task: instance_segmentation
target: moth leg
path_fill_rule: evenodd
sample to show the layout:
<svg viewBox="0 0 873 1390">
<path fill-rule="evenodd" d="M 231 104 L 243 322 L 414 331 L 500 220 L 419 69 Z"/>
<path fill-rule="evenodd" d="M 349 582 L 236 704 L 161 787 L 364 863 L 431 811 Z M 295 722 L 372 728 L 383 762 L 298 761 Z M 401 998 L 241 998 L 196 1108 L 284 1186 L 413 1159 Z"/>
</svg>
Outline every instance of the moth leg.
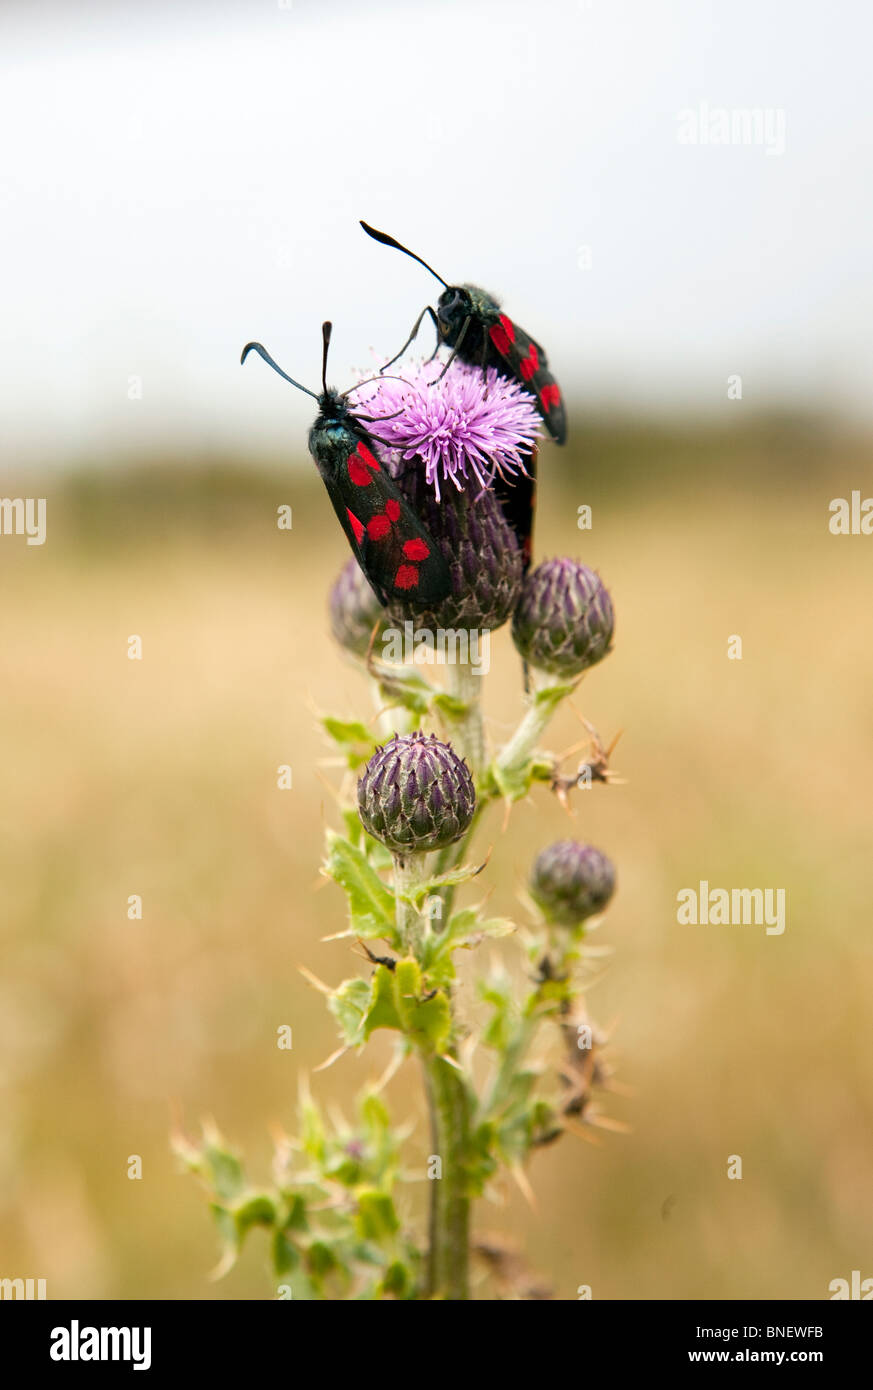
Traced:
<svg viewBox="0 0 873 1390">
<path fill-rule="evenodd" d="M 489 342 L 488 335 L 483 333 L 481 361 L 483 376 L 483 399 L 487 399 L 487 361 Z M 528 693 L 526 688 L 525 693 Z"/>
<path fill-rule="evenodd" d="M 465 319 L 455 344 L 439 376 L 435 378 L 433 382 L 429 383 L 432 386 L 437 384 L 445 375 L 458 353 L 468 328 L 473 319 L 471 315 Z"/>
<path fill-rule="evenodd" d="M 399 359 L 416 337 L 425 316 L 429 314 L 434 324 L 437 334 L 437 351 L 440 344 L 439 330 L 436 314 L 431 306 L 426 306 L 417 319 L 409 336 L 397 354 L 384 364 L 380 371 L 380 375 Z"/>
</svg>

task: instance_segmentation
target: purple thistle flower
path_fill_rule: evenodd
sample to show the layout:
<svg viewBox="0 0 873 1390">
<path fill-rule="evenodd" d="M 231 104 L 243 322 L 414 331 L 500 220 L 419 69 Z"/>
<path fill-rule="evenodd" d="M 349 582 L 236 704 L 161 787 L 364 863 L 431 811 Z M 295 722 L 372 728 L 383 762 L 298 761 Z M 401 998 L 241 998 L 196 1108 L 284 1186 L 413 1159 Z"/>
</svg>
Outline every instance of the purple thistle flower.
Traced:
<svg viewBox="0 0 873 1390">
<path fill-rule="evenodd" d="M 441 483 L 451 483 L 460 492 L 471 474 L 483 489 L 490 486 L 496 475 L 526 473 L 525 461 L 542 430 L 534 396 L 515 381 L 501 376 L 495 368 L 482 369 L 456 360 L 441 381 L 435 381 L 444 366 L 437 360 L 403 369 L 402 379 L 382 378 L 371 396 L 356 398 L 356 411 L 376 417 L 376 423 L 368 427 L 395 452 L 396 460 L 422 459 L 425 475 L 439 501 Z"/>
</svg>

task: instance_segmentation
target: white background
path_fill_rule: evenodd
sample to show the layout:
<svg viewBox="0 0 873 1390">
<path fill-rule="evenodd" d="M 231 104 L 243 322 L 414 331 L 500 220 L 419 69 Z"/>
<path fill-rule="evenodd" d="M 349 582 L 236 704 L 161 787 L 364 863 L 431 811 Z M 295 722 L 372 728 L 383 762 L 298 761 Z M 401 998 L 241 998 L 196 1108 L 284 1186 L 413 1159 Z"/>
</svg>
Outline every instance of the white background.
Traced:
<svg viewBox="0 0 873 1390">
<path fill-rule="evenodd" d="M 332 380 L 343 387 L 374 350 L 390 354 L 439 287 L 416 264 L 366 239 L 356 224 L 361 216 L 409 243 L 451 280 L 473 280 L 501 295 L 511 315 L 544 343 L 566 395 L 581 404 L 705 412 L 723 407 L 729 373 L 742 373 L 745 409 L 797 404 L 864 417 L 870 413 L 873 202 L 869 8 L 859 3 L 822 6 L 795 0 L 670 0 L 558 0 L 400 4 L 305 0 L 177 4 L 15 4 L 0 10 L 0 382 L 5 461 L 63 462 L 162 448 L 233 451 L 242 460 L 300 443 L 313 406 L 254 360 L 239 369 L 240 347 L 259 337 L 292 375 L 317 385 L 320 321 L 335 320 Z M 783 109 L 787 147 L 780 157 L 754 146 L 686 146 L 677 141 L 679 111 L 699 105 Z M 131 375 L 142 376 L 143 401 L 127 400 Z M 582 246 L 590 246 L 591 270 L 578 268 Z"/>
</svg>

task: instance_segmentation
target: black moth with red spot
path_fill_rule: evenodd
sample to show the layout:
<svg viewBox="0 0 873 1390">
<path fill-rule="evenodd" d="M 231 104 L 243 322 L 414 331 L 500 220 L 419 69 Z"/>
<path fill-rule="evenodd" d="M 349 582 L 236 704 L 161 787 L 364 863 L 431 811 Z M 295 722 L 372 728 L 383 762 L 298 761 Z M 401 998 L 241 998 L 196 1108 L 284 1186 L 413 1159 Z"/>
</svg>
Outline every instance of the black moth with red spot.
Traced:
<svg viewBox="0 0 873 1390">
<path fill-rule="evenodd" d="M 323 324 L 323 393 L 313 393 L 283 373 L 260 343 L 248 343 L 243 351 L 241 361 L 254 350 L 281 376 L 317 399 L 320 411 L 309 433 L 309 448 L 336 513 L 361 568 L 383 606 L 398 598 L 429 605 L 444 599 L 451 591 L 451 574 L 445 558 L 374 452 L 374 440 L 343 394 L 326 386 L 326 363 L 332 325 Z"/>
<path fill-rule="evenodd" d="M 434 309 L 428 305 L 418 319 L 407 341 L 391 361 L 395 361 L 414 339 L 426 313 L 432 318 L 440 341 L 451 349 L 450 362 L 456 355 L 467 364 L 495 367 L 501 375 L 515 378 L 533 393 L 544 422 L 555 443 L 564 444 L 567 436 L 566 412 L 559 387 L 549 369 L 547 357 L 543 348 L 501 310 L 499 303 L 485 291 L 471 284 L 451 286 L 421 258 L 388 234 L 378 231 L 362 221 L 361 226 L 373 239 L 403 252 L 424 266 L 445 287 Z M 535 455 L 527 463 L 528 477 L 520 476 L 511 482 L 495 479 L 495 487 L 505 515 L 521 543 L 525 568 L 529 564 L 535 488 Z"/>
<path fill-rule="evenodd" d="M 514 377 L 532 392 L 549 433 L 557 443 L 564 444 L 567 434 L 566 415 L 559 387 L 550 371 L 544 349 L 502 311 L 498 302 L 484 290 L 471 284 L 450 286 L 421 258 L 387 234 L 378 231 L 362 221 L 361 226 L 373 239 L 403 252 L 420 263 L 445 286 L 434 311 L 429 305 L 423 311 L 410 336 L 392 361 L 397 360 L 415 336 L 425 313 L 432 318 L 441 343 L 445 343 L 461 360 L 472 365 L 493 366 L 503 375 Z"/>
<path fill-rule="evenodd" d="M 373 452 L 371 438 L 335 391 L 320 397 L 320 412 L 309 434 L 309 447 L 336 512 L 361 567 L 383 605 L 398 597 L 431 604 L 447 597 L 451 587 L 450 570 L 442 554 Z"/>
</svg>

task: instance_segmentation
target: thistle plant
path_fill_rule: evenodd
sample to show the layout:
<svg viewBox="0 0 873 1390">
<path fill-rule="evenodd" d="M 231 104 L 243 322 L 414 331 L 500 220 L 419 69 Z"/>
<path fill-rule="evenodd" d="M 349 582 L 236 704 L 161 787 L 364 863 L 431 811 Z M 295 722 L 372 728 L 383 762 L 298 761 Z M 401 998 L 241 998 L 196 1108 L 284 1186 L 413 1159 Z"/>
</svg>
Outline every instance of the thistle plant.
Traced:
<svg viewBox="0 0 873 1390">
<path fill-rule="evenodd" d="M 343 828 L 328 831 L 323 873 L 344 893 L 348 915 L 333 940 L 358 947 L 365 968 L 331 985 L 306 975 L 323 994 L 340 1033 L 334 1063 L 385 1029 L 394 1039 L 392 1064 L 360 1095 L 355 1120 L 330 1119 L 302 1081 L 296 1138 L 278 1139 L 272 1184 L 252 1185 L 240 1160 L 211 1127 L 197 1141 L 177 1133 L 174 1147 L 207 1188 L 223 1247 L 220 1272 L 232 1266 L 252 1226 L 268 1232 L 273 1275 L 284 1295 L 299 1299 L 451 1299 L 523 1296 L 537 1281 L 501 1277 L 500 1247 L 475 1231 L 475 1200 L 502 1194 L 507 1173 L 530 1195 L 535 1150 L 592 1124 L 610 1124 L 598 1107 L 597 1092 L 610 1086 L 605 1037 L 589 1019 L 583 994 L 598 953 L 589 940 L 615 889 L 615 869 L 601 850 L 565 837 L 541 847 L 530 870 L 520 923 L 491 914 L 484 900 L 481 825 L 494 811 L 491 840 L 518 799 L 557 792 L 566 807 L 568 785 L 555 756 L 539 746 L 550 720 L 611 648 L 614 620 L 611 598 L 600 577 L 575 559 L 550 559 L 525 573 L 521 541 L 504 508 L 507 492 L 532 469 L 540 431 L 535 399 L 517 381 L 455 360 L 446 372 L 435 362 L 372 383 L 360 399 L 379 442 L 379 458 L 445 558 L 451 573 L 451 592 L 430 607 L 402 597 L 383 607 L 353 558 L 342 570 L 329 595 L 330 632 L 369 683 L 376 711 L 356 719 L 323 716 L 322 727 L 345 769 L 338 791 Z M 483 719 L 481 643 L 509 622 L 520 664 L 521 717 L 506 743 L 496 747 Z M 473 976 L 481 1009 L 462 1006 L 457 988 L 462 959 L 500 939 L 502 957 Z M 422 1082 L 423 1104 L 410 1115 L 392 1116 L 386 1098 L 399 1069 Z M 408 1156 L 405 1122 L 423 1113 L 429 1126 L 427 1169 L 416 1171 Z M 608 782 L 607 760 L 595 734 L 594 754 L 574 781 Z M 413 653 L 426 652 L 429 668 L 391 646 L 398 629 L 414 635 Z M 428 1213 L 420 1211 L 423 1177 Z"/>
</svg>

